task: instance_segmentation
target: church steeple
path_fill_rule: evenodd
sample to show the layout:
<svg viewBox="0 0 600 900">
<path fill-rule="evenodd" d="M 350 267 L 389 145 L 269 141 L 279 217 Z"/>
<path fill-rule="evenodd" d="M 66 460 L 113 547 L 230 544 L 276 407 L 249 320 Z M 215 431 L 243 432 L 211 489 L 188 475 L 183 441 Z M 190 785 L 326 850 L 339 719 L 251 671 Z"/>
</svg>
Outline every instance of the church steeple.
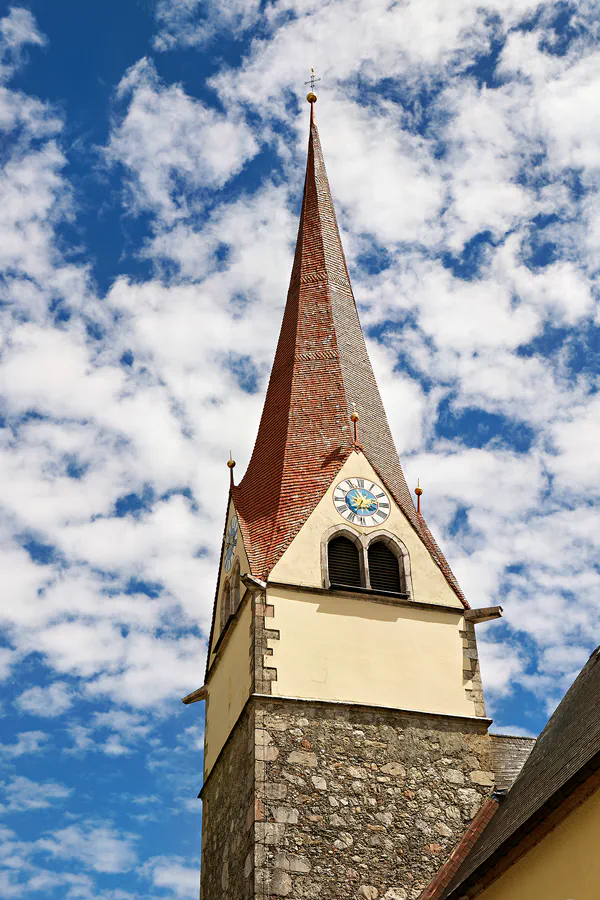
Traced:
<svg viewBox="0 0 600 900">
<path fill-rule="evenodd" d="M 459 838 L 494 780 L 473 623 L 498 617 L 500 609 L 471 610 L 409 493 L 366 349 L 342 247 L 314 114 L 315 95 L 310 91 L 311 114 L 306 176 L 298 237 L 284 317 L 258 435 L 246 474 L 238 486 L 231 484 L 204 686 L 186 697 L 185 703 L 206 700 L 201 900 L 270 900 L 277 897 L 416 898 Z"/>
<path fill-rule="evenodd" d="M 315 117 L 316 95 L 309 94 L 311 109 L 307 165 L 298 237 L 282 327 L 256 443 L 246 474 L 232 492 L 253 574 L 266 577 L 317 504 L 354 448 L 351 416 L 355 407 L 360 419 L 360 447 L 462 601 L 465 597 L 421 516 L 417 514 L 399 460 L 361 330 L 331 194 Z"/>
</svg>

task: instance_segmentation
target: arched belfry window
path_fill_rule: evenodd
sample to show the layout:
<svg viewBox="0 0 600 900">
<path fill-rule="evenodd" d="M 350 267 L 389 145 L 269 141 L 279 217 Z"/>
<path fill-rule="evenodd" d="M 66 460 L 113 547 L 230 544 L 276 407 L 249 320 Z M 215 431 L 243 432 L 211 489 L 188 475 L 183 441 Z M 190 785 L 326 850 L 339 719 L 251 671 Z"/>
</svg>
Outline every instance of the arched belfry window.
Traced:
<svg viewBox="0 0 600 900">
<path fill-rule="evenodd" d="M 336 536 L 328 542 L 328 564 L 329 582 L 333 586 L 363 587 L 359 550 L 353 541 L 343 536 Z"/>
<path fill-rule="evenodd" d="M 223 591 L 221 600 L 220 619 L 221 630 L 223 630 L 231 614 L 231 584 L 230 579 L 226 579 L 223 587 Z"/>
<path fill-rule="evenodd" d="M 230 614 L 236 614 L 240 601 L 240 566 L 239 559 L 236 559 L 230 581 L 230 592 L 231 596 L 230 605 Z"/>
<path fill-rule="evenodd" d="M 369 577 L 371 590 L 376 591 L 396 593 L 403 593 L 405 589 L 404 582 L 403 560 L 396 555 L 383 540 L 376 540 L 368 546 L 368 555 Z"/>
</svg>

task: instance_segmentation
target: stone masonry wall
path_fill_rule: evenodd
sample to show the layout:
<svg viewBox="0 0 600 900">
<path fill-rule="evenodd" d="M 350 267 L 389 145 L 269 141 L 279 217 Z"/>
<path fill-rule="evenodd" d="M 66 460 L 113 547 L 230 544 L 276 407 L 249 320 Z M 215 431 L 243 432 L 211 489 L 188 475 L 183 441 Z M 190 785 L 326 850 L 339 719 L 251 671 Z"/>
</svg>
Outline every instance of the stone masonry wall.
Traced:
<svg viewBox="0 0 600 900">
<path fill-rule="evenodd" d="M 494 784 L 486 722 L 420 715 L 366 707 L 260 698 L 255 703 L 256 748 L 255 897 L 261 900 L 276 898 L 334 900 L 416 900 L 452 849 Z"/>
<path fill-rule="evenodd" d="M 254 752 L 255 732 L 253 711 L 249 705 L 242 714 L 217 760 L 202 791 L 203 809 L 201 885 L 200 900 L 252 900 L 255 896 L 252 877 L 253 865 L 254 819 Z"/>
</svg>

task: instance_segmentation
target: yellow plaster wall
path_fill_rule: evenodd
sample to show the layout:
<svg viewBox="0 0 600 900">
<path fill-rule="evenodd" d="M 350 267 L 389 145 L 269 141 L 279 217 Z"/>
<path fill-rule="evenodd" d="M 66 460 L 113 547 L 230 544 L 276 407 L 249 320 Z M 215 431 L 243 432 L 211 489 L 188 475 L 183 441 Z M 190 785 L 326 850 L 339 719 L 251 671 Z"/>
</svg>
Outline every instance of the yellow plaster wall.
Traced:
<svg viewBox="0 0 600 900">
<path fill-rule="evenodd" d="M 222 564 L 220 572 L 208 677 L 208 703 L 206 713 L 204 766 L 206 778 L 242 710 L 251 690 L 250 659 L 251 635 L 251 599 L 241 600 L 238 618 L 230 623 L 229 631 L 217 654 L 213 651 L 220 636 L 220 614 L 226 573 Z M 249 564 L 241 533 L 239 531 L 232 571 L 239 558 L 241 575 L 250 571 Z M 230 502 L 226 530 L 235 511 L 234 504 Z M 244 597 L 245 588 L 242 582 L 240 586 L 240 598 Z"/>
<path fill-rule="evenodd" d="M 593 795 L 571 813 L 553 830 L 485 890 L 477 895 L 477 900 L 597 900 L 600 896 L 600 855 L 597 850 L 600 839 L 600 790 Z"/>
<path fill-rule="evenodd" d="M 471 682 L 463 683 L 463 642 L 459 633 L 464 621 L 460 612 L 378 603 L 363 595 L 359 598 L 319 595 L 270 586 L 267 590 L 268 603 L 273 604 L 275 613 L 268 627 L 280 630 L 280 639 L 268 642 L 273 651 L 268 663 L 277 669 L 277 680 L 271 684 L 275 695 L 354 702 L 468 716 L 475 715 L 473 703 L 464 690 L 473 686 Z"/>
<path fill-rule="evenodd" d="M 238 620 L 230 625 L 230 631 L 217 663 L 211 671 L 208 683 L 208 700 L 205 731 L 204 773 L 207 777 L 221 749 L 239 716 L 250 694 L 251 688 L 250 659 L 251 599 L 247 597 L 241 608 Z"/>
<path fill-rule="evenodd" d="M 336 485 L 347 477 L 361 477 L 382 483 L 362 453 L 353 452 L 328 490 L 274 568 L 269 577 L 273 581 L 318 587 L 322 587 L 321 542 L 324 533 L 334 525 L 345 524 L 347 528 L 361 534 L 374 533 L 380 529 L 349 525 L 337 512 L 333 503 L 333 492 Z M 405 545 L 410 555 L 414 601 L 453 606 L 462 609 L 461 602 L 449 585 L 427 549 L 404 515 L 390 497 L 391 505 L 390 515 L 381 528 L 399 537 Z"/>
</svg>

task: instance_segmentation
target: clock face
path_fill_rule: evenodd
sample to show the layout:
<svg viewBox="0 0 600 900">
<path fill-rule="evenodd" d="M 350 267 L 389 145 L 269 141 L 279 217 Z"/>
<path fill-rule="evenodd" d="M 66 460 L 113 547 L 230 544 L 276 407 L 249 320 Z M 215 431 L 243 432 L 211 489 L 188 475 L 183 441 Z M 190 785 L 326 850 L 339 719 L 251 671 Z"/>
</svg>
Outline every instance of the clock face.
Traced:
<svg viewBox="0 0 600 900">
<path fill-rule="evenodd" d="M 390 511 L 390 500 L 385 491 L 377 484 L 367 479 L 351 477 L 341 482 L 334 489 L 333 498 L 334 504 L 339 514 L 347 521 L 353 524 L 370 527 L 380 525 L 388 518 Z"/>
<path fill-rule="evenodd" d="M 234 514 L 230 521 L 225 538 L 224 551 L 224 567 L 226 572 L 230 571 L 233 563 L 237 541 L 239 526 L 237 515 Z"/>
</svg>

